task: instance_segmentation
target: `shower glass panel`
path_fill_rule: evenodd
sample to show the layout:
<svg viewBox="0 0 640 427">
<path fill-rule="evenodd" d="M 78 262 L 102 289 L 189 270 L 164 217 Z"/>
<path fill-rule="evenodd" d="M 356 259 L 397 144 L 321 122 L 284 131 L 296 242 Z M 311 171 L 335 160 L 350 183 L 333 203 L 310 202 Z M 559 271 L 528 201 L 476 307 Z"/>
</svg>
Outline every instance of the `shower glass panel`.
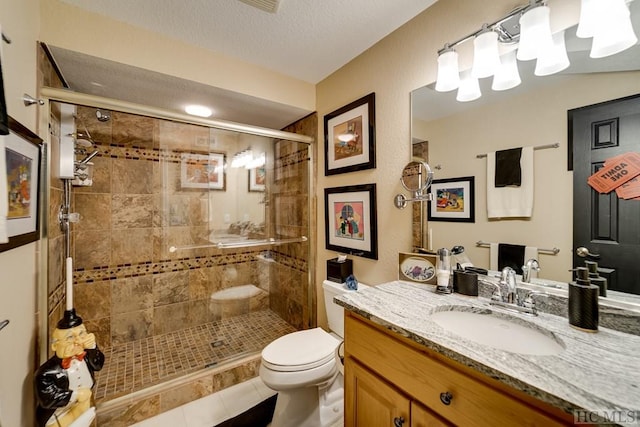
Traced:
<svg viewBox="0 0 640 427">
<path fill-rule="evenodd" d="M 72 187 L 72 210 L 80 214 L 80 221 L 72 225 L 71 252 L 74 259 L 74 305 L 106 355 L 104 370 L 97 373 L 96 399 L 98 404 L 211 368 L 219 369 L 250 357 L 253 375 L 263 346 L 286 333 L 313 326 L 314 295 L 310 281 L 309 208 L 310 144 L 237 132 L 129 112 L 109 111 L 110 120 L 99 120 L 94 107 L 77 106 L 75 129 L 89 134 L 94 149 L 92 185 Z M 62 290 L 59 233 L 54 233 L 49 246 L 49 323 L 61 316 L 65 300 L 54 297 Z M 52 178 L 49 192 L 53 205 L 61 199 L 61 182 Z M 50 229 L 56 228 L 56 206 L 50 209 Z M 243 156 L 254 162 L 243 165 L 233 161 Z M 52 115 L 53 132 L 60 124 L 60 118 Z"/>
</svg>

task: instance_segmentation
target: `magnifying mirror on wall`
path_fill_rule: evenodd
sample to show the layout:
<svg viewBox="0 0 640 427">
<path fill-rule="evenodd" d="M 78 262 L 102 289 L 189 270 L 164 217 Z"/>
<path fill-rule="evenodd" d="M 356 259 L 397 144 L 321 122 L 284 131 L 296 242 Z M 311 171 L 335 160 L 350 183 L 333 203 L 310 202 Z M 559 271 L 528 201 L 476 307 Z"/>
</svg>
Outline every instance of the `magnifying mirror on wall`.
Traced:
<svg viewBox="0 0 640 427">
<path fill-rule="evenodd" d="M 425 162 L 415 160 L 410 162 L 404 167 L 400 181 L 404 188 L 412 193 L 412 198 L 407 198 L 402 194 L 397 194 L 394 198 L 394 204 L 398 209 L 402 209 L 406 207 L 408 202 L 413 201 L 427 201 L 431 200 L 431 194 L 427 192 L 433 180 L 433 173 L 429 165 Z"/>
</svg>

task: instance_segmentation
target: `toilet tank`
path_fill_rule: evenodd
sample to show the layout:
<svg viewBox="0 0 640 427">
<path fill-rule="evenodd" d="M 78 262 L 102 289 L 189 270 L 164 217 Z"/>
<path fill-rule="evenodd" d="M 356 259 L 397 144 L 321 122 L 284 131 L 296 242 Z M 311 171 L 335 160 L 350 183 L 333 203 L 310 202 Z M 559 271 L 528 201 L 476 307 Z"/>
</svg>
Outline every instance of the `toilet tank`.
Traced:
<svg viewBox="0 0 640 427">
<path fill-rule="evenodd" d="M 333 298 L 338 295 L 350 292 L 355 292 L 355 291 L 347 289 L 345 283 L 338 283 L 326 280 L 323 283 L 323 290 L 327 317 L 328 319 L 329 329 L 341 337 L 344 337 L 344 308 L 333 301 Z M 364 289 L 368 287 L 367 285 L 359 284 L 357 289 Z"/>
</svg>

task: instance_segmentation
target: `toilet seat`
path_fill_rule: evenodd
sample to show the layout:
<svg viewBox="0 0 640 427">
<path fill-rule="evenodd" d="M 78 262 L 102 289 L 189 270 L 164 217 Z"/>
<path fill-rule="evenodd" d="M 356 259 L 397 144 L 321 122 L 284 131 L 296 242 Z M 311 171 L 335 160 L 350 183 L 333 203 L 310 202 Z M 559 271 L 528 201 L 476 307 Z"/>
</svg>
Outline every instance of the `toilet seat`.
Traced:
<svg viewBox="0 0 640 427">
<path fill-rule="evenodd" d="M 286 335 L 277 339 L 265 347 L 262 353 L 262 363 L 265 367 L 274 371 L 285 372 L 303 371 L 313 369 L 328 363 L 335 359 L 335 351 L 340 341 L 325 331 L 321 328 L 316 328 L 312 329 L 299 331 Z"/>
</svg>

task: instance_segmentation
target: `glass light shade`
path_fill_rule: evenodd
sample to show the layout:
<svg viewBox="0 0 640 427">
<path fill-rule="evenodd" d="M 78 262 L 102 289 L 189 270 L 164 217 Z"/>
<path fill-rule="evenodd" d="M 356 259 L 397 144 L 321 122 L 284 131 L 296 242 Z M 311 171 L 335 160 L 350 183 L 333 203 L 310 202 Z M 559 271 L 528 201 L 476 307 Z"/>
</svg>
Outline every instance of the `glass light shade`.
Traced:
<svg viewBox="0 0 640 427">
<path fill-rule="evenodd" d="M 501 65 L 494 75 L 492 86 L 492 90 L 497 91 L 507 90 L 515 87 L 521 84 L 521 79 L 519 73 L 516 57 L 516 51 L 512 50 L 501 57 Z"/>
<path fill-rule="evenodd" d="M 519 21 L 521 30 L 520 35 L 520 42 L 517 55 L 517 60 L 528 60 L 537 59 L 539 52 L 549 49 L 553 43 L 550 26 L 550 8 L 547 6 L 538 6 L 528 10 L 523 14 Z"/>
<path fill-rule="evenodd" d="M 471 71 L 466 71 L 462 73 L 460 80 L 460 85 L 457 93 L 456 100 L 460 102 L 467 102 L 475 100 L 479 98 L 481 94 L 479 83 L 477 78 L 473 77 Z"/>
<path fill-rule="evenodd" d="M 620 52 L 636 44 L 638 40 L 633 28 L 630 17 L 630 13 L 625 0 L 608 0 L 607 3 L 606 13 L 601 14 L 600 21 L 593 37 L 592 48 L 590 54 L 590 58 L 600 58 L 612 55 Z"/>
<path fill-rule="evenodd" d="M 565 31 L 560 31 L 552 36 L 553 43 L 552 48 L 540 53 L 536 63 L 534 74 L 537 76 L 545 76 L 557 73 L 567 68 L 570 64 L 565 45 Z"/>
<path fill-rule="evenodd" d="M 493 31 L 487 31 L 480 34 L 474 38 L 474 54 L 472 71 L 472 75 L 477 78 L 491 77 L 500 66 L 500 60 L 498 48 L 498 34 Z"/>
<path fill-rule="evenodd" d="M 585 38 L 593 37 L 597 26 L 601 16 L 604 11 L 602 7 L 606 5 L 607 0 L 581 0 L 580 16 L 577 30 L 576 31 L 576 37 Z"/>
<path fill-rule="evenodd" d="M 458 88 L 460 84 L 460 81 L 458 65 L 458 53 L 454 50 L 449 50 L 438 56 L 438 69 L 435 90 L 441 92 L 447 92 Z"/>
</svg>

